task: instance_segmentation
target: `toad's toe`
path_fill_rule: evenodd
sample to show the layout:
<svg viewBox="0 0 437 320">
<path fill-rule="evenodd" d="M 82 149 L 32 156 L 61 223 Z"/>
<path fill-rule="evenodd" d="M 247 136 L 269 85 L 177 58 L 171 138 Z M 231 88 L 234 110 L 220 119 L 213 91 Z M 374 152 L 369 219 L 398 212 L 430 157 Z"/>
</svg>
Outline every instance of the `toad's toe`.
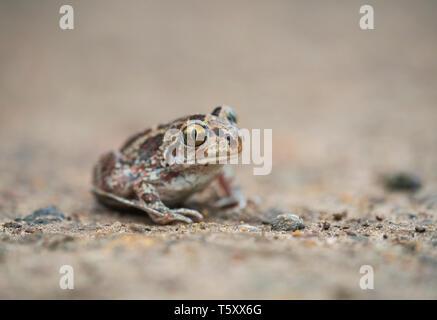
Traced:
<svg viewBox="0 0 437 320">
<path fill-rule="evenodd" d="M 197 222 L 202 221 L 204 217 L 203 216 L 201 213 L 195 210 L 184 208 L 180 208 L 182 209 L 176 209 L 171 211 L 181 215 L 190 217 L 192 219 Z"/>
</svg>

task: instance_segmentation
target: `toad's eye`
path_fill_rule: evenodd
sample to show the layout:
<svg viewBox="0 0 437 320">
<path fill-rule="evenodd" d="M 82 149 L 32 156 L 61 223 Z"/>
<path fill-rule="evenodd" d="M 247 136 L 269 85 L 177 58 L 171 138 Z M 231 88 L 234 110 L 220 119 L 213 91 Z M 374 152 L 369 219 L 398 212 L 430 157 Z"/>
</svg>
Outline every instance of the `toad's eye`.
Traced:
<svg viewBox="0 0 437 320">
<path fill-rule="evenodd" d="M 198 124 L 191 124 L 184 129 L 183 132 L 184 141 L 185 145 L 189 146 L 193 146 L 197 147 L 202 145 L 206 140 L 207 139 L 207 135 L 206 131 L 204 127 Z"/>
</svg>

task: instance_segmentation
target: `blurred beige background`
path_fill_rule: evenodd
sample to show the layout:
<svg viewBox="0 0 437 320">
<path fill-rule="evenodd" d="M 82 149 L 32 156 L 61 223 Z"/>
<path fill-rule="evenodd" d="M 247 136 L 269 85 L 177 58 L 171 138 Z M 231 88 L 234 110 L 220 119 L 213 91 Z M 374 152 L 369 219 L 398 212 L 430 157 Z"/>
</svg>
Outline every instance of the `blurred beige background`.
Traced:
<svg viewBox="0 0 437 320">
<path fill-rule="evenodd" d="M 242 128 L 273 128 L 273 172 L 267 176 L 252 176 L 250 167 L 239 168 L 238 175 L 248 195 L 259 195 L 265 208 L 274 206 L 289 210 L 304 207 L 329 212 L 348 207 L 353 218 L 363 216 L 358 204 L 362 197 L 380 197 L 381 188 L 374 182 L 377 173 L 394 170 L 416 171 L 424 180 L 423 194 L 435 193 L 437 185 L 437 18 L 437 3 L 433 1 L 154 1 L 14 1 L 0 2 L 0 217 L 2 221 L 25 215 L 42 206 L 54 204 L 67 213 L 82 212 L 92 220 L 95 203 L 88 191 L 91 167 L 101 153 L 121 145 L 129 135 L 144 128 L 190 113 L 209 112 L 218 104 L 229 104 L 237 110 Z M 327 293 L 275 291 L 270 288 L 255 297 L 336 297 L 341 295 Z M 64 31 L 59 28 L 59 7 L 64 4 L 74 5 L 75 30 Z M 359 28 L 360 6 L 367 3 L 375 8 L 375 30 L 364 31 Z M 250 297 L 251 290 L 239 292 L 228 286 L 215 295 L 206 289 L 204 297 Z M 11 281 L 5 288 L 14 288 L 7 297 L 18 297 L 23 292 L 18 282 Z M 435 293 L 424 281 L 417 296 L 427 297 Z M 400 293 L 388 286 L 382 297 Z M 159 297 L 185 297 L 168 291 Z M 390 204 L 390 208 L 404 204 L 403 198 Z M 113 290 L 109 297 L 127 297 Z M 12 259 L 8 268 L 23 265 Z M 194 289 L 186 294 L 194 298 L 199 292 Z M 357 199 L 345 204 L 337 199 Z M 103 292 L 93 293 L 81 297 L 95 297 Z M 314 253 L 313 262 L 321 257 Z M 143 289 L 144 297 L 151 297 Z"/>
</svg>

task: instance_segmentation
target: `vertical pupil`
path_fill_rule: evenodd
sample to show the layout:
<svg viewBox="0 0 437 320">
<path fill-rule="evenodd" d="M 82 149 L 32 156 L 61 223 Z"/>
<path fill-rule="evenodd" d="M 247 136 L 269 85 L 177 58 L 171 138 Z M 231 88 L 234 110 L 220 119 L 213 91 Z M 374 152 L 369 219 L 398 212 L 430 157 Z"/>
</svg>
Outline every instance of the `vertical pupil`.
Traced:
<svg viewBox="0 0 437 320">
<path fill-rule="evenodd" d="M 201 145 L 206 141 L 207 137 L 205 130 L 202 126 L 198 125 L 193 125 L 185 128 L 183 132 L 183 136 L 184 142 L 187 145 L 191 145 L 193 142 L 196 147 Z"/>
<path fill-rule="evenodd" d="M 192 137 L 194 140 L 195 142 L 197 139 L 197 130 L 193 129 L 192 132 Z"/>
</svg>

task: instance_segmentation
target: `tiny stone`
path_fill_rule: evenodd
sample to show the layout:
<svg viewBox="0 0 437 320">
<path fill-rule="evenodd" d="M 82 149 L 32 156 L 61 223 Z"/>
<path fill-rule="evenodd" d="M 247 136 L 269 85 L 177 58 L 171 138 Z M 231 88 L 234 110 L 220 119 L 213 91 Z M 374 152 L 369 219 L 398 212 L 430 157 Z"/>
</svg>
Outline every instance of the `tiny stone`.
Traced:
<svg viewBox="0 0 437 320">
<path fill-rule="evenodd" d="M 26 220 L 32 217 L 32 218 L 36 217 L 45 216 L 55 216 L 64 219 L 65 217 L 63 213 L 59 211 L 57 207 L 55 206 L 48 206 L 41 209 L 39 209 L 33 212 L 31 216 L 26 217 L 25 220 Z"/>
<path fill-rule="evenodd" d="M 302 229 L 306 228 L 305 227 L 304 221 L 296 215 L 287 213 L 286 214 L 282 214 L 277 216 L 272 222 L 271 224 L 273 229 L 275 230 L 284 231 L 294 231 Z"/>
<path fill-rule="evenodd" d="M 384 228 L 383 227 L 383 225 L 381 224 L 379 224 L 375 227 L 378 229 Z"/>
<path fill-rule="evenodd" d="M 339 221 L 347 216 L 347 212 L 345 210 L 344 212 L 338 213 L 333 214 L 333 217 L 335 221 Z"/>
<path fill-rule="evenodd" d="M 325 221 L 323 224 L 322 229 L 325 230 L 329 230 L 330 226 L 330 223 Z"/>
<path fill-rule="evenodd" d="M 421 233 L 425 232 L 427 230 L 422 226 L 416 226 L 415 229 L 416 232 Z"/>
<path fill-rule="evenodd" d="M 385 233 L 383 236 L 383 239 L 387 239 L 388 237 L 387 233 L 386 235 Z"/>
<path fill-rule="evenodd" d="M 408 191 L 412 192 L 416 191 L 422 187 L 422 182 L 420 178 L 416 175 L 411 173 L 403 172 L 398 172 L 393 174 L 389 174 L 382 177 L 382 181 L 386 189 L 392 191 L 404 191 L 408 192 Z"/>
<path fill-rule="evenodd" d="M 20 224 L 13 222 L 7 222 L 9 223 L 5 223 L 2 225 L 6 228 L 21 229 L 22 226 Z"/>
<path fill-rule="evenodd" d="M 47 218 L 36 218 L 38 219 L 28 221 L 30 225 L 41 224 L 48 224 L 52 222 L 58 222 L 62 221 L 58 218 L 49 219 Z"/>
<path fill-rule="evenodd" d="M 57 209 L 57 207 L 53 206 L 48 206 L 41 209 L 39 209 L 35 211 L 31 214 L 22 219 L 20 218 L 16 218 L 15 221 L 22 221 L 28 223 L 29 225 L 46 224 L 52 223 L 55 222 L 59 222 L 63 219 L 65 219 L 65 218 L 64 214 Z"/>
<path fill-rule="evenodd" d="M 376 220 L 379 221 L 383 221 L 384 219 L 384 218 L 378 215 L 376 215 Z"/>
</svg>

